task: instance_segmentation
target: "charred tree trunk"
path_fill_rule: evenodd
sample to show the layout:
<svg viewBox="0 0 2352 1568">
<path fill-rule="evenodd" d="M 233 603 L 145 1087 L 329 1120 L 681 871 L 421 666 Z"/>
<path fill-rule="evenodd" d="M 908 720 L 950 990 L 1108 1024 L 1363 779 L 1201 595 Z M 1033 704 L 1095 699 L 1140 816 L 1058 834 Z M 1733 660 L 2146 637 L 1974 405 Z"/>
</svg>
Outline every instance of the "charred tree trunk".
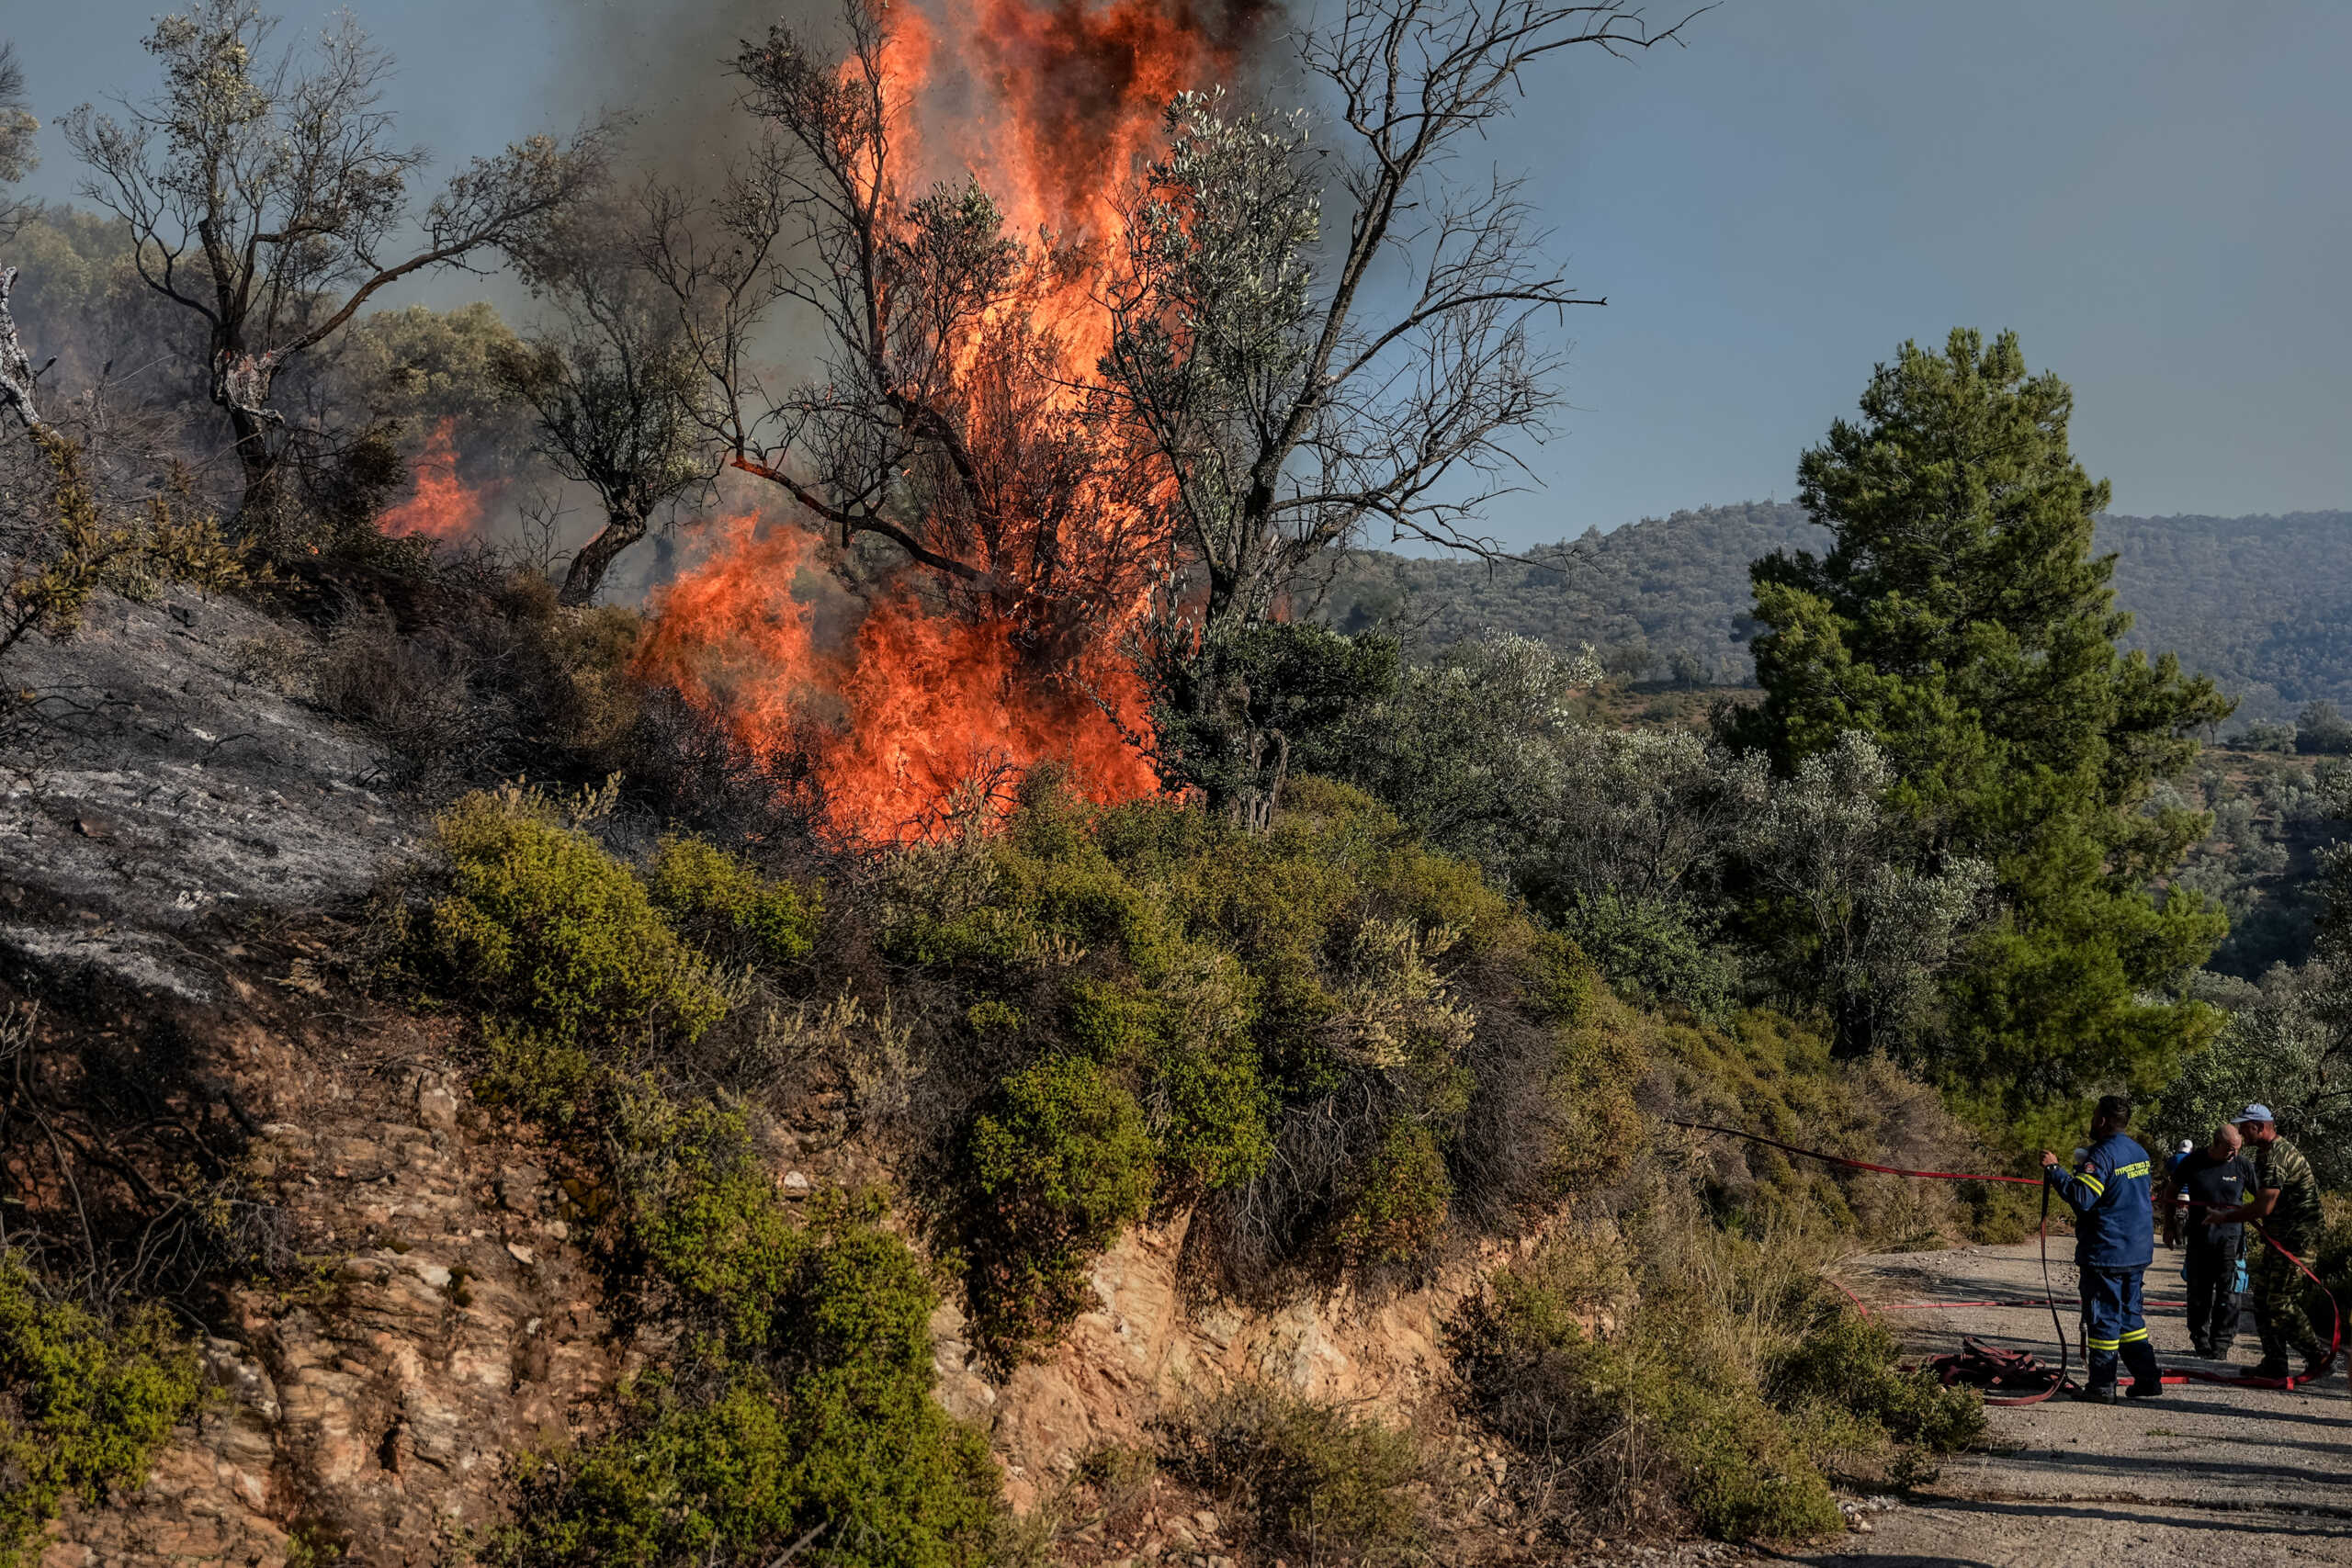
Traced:
<svg viewBox="0 0 2352 1568">
<path fill-rule="evenodd" d="M 612 563 L 624 550 L 640 540 L 648 530 L 645 518 L 625 512 L 611 512 L 606 526 L 574 555 L 559 594 L 559 604 L 571 607 L 584 606 L 594 601 Z"/>
<path fill-rule="evenodd" d="M 227 411 L 233 440 L 233 448 L 243 478 L 243 488 L 237 515 L 237 532 L 248 539 L 267 524 L 275 508 L 277 464 L 266 423 L 245 410 L 232 405 Z"/>
</svg>

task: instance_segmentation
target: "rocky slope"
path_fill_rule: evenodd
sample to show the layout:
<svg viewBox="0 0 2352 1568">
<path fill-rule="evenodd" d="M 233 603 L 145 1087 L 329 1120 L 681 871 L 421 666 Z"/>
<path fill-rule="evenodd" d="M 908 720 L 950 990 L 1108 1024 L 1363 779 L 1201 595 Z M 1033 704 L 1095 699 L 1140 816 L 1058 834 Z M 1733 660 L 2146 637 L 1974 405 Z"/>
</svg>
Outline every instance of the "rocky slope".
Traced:
<svg viewBox="0 0 2352 1568">
<path fill-rule="evenodd" d="M 173 1439 L 143 1487 L 99 1507 L 70 1506 L 53 1527 L 43 1566 L 317 1562 L 417 1565 L 445 1561 L 502 1514 L 507 1456 L 599 1432 L 616 1381 L 644 1358 L 641 1330 L 616 1322 L 582 1243 L 581 1191 L 528 1134 L 475 1105 L 455 1064 L 458 1026 L 390 1010 L 354 992 L 336 961 L 365 938 L 363 895 L 419 853 L 419 823 L 382 789 L 368 746 L 286 693 L 310 655 L 301 636 L 237 605 L 113 604 L 70 647 L 30 646 L 7 673 L 20 696 L 0 819 L 0 1007 L 31 1021 L 21 1056 L 30 1089 L 76 1140 L 125 1168 L 96 1202 L 135 1219 L 140 1190 L 168 1189 L 186 1147 L 220 1162 L 265 1226 L 271 1266 L 191 1292 L 214 1397 Z M 952 1304 L 933 1319 L 941 1403 L 989 1428 L 1016 1508 L 1057 1504 L 1080 1458 L 1107 1445 L 1148 1446 L 1148 1422 L 1171 1398 L 1251 1376 L 1399 1417 L 1441 1408 L 1447 1375 L 1440 1324 L 1491 1258 L 1466 1258 L 1429 1289 L 1374 1299 L 1337 1292 L 1255 1311 L 1187 1292 L 1182 1219 L 1125 1238 L 1092 1269 L 1093 1304 L 1044 1358 L 997 1377 L 976 1357 Z M 1204 1500 L 1159 1483 L 1124 1520 L 1066 1519 L 1072 1561 L 1125 1553 L 1216 1560 L 1222 1538 Z M 841 1144 L 821 1113 L 785 1136 L 777 1183 L 787 1197 L 882 1173 L 870 1151 Z M 1441 1477 L 1466 1526 L 1499 1504 L 1499 1461 L 1464 1438 Z M 8 1151 L 15 1184 L 38 1193 L 47 1168 L 29 1146 Z"/>
</svg>

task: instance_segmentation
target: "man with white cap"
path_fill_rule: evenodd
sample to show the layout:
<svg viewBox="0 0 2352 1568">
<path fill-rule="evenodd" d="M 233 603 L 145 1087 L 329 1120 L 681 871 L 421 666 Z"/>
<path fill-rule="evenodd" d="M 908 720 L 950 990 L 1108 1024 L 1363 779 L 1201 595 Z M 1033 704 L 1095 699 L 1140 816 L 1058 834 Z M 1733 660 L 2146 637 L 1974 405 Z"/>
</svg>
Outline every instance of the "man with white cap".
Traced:
<svg viewBox="0 0 2352 1568">
<path fill-rule="evenodd" d="M 2302 1274 L 2280 1248 L 2300 1257 L 2308 1256 L 2318 1241 L 2324 1224 L 2317 1182 L 2304 1156 L 2278 1133 L 2275 1115 L 2266 1104 L 2249 1104 L 2234 1120 L 2256 1173 L 2246 1202 L 2211 1214 L 2209 1224 L 2256 1222 L 2269 1244 L 2248 1244 L 2250 1296 L 2265 1354 L 2256 1376 L 2284 1379 L 2293 1372 L 2288 1350 L 2300 1351 L 2306 1364 L 2297 1378 L 2305 1382 L 2326 1375 L 2334 1355 L 2320 1340 L 2304 1308 Z"/>
</svg>

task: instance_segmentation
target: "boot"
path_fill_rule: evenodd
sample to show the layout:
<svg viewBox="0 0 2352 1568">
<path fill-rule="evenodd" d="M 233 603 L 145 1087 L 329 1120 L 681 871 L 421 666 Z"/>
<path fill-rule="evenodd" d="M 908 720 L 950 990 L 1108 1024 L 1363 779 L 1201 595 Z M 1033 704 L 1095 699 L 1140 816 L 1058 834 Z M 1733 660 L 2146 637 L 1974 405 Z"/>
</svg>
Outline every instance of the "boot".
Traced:
<svg viewBox="0 0 2352 1568">
<path fill-rule="evenodd" d="M 2158 1397 L 2163 1393 L 2162 1373 L 2151 1344 L 2144 1338 L 2125 1344 L 2121 1348 L 2121 1359 L 2131 1371 L 2133 1381 L 2129 1390 L 2130 1397 L 2140 1399 Z"/>
</svg>

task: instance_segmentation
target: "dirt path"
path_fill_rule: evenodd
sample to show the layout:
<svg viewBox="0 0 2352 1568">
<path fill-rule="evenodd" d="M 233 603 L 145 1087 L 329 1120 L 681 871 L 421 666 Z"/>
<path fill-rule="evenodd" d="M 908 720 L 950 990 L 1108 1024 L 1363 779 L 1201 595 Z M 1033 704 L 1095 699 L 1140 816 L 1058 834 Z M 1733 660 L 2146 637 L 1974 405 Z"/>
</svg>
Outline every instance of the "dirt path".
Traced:
<svg viewBox="0 0 2352 1568">
<path fill-rule="evenodd" d="M 2129 1562 L 2132 1568 L 2245 1568 L 2352 1562 L 2352 1404 L 2342 1371 L 2293 1394 L 2195 1383 L 2168 1387 L 2161 1399 L 2104 1406 L 2056 1399 L 2032 1407 L 1992 1410 L 1988 1447 L 1948 1464 L 1938 1482 L 1912 1503 L 1871 1516 L 1872 1533 L 1850 1536 L 1838 1551 L 1792 1558 L 1851 1568 L 1925 1568 L 1931 1563 L 1997 1568 Z M 1874 1257 L 1847 1264 L 1840 1275 L 1867 1303 L 1965 1300 L 2043 1295 L 2036 1243 Z M 2052 1327 L 2047 1309 L 1951 1307 L 1894 1314 L 1908 1339 L 1928 1354 L 1955 1348 L 1963 1334 L 2051 1358 Z M 2166 1365 L 2196 1365 L 2178 1307 L 2151 1309 L 2152 1338 Z M 2147 1279 L 2151 1298 L 2179 1299 L 2179 1253 L 2161 1252 Z M 2070 1242 L 2052 1242 L 2052 1282 L 2062 1298 L 2075 1290 Z M 2249 1366 L 2259 1353 L 2250 1317 L 2241 1327 L 2233 1359 Z M 2071 1334 L 2075 1314 L 2060 1309 Z"/>
</svg>

